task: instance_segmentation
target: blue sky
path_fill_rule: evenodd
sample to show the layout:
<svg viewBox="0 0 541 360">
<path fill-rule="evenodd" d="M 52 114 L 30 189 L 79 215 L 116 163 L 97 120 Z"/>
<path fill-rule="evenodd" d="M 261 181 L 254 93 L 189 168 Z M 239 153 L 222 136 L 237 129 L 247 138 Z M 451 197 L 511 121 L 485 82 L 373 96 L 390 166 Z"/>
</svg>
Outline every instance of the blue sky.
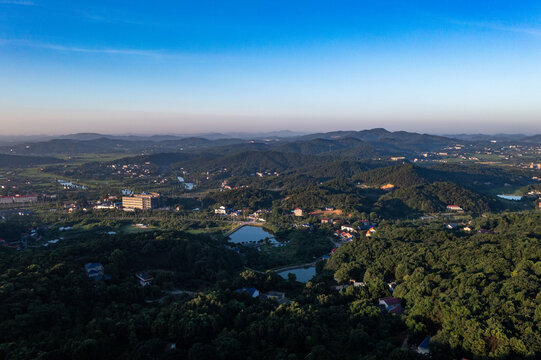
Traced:
<svg viewBox="0 0 541 360">
<path fill-rule="evenodd" d="M 88 1 L 0 0 L 0 133 L 5 134 L 44 134 L 88 131 L 110 133 L 178 133 L 275 130 L 317 131 L 382 127 L 436 133 L 481 132 L 541 132 L 541 2 L 537 1 L 277 1 Z"/>
</svg>

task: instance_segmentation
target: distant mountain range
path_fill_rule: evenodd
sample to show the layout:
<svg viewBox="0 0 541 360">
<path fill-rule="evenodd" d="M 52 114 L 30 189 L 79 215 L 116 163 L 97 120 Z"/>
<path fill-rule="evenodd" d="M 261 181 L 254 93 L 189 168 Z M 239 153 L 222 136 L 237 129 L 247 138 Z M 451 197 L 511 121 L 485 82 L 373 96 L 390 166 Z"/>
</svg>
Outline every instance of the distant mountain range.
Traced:
<svg viewBox="0 0 541 360">
<path fill-rule="evenodd" d="M 117 140 L 138 141 L 150 141 L 157 142 L 169 140 L 176 140 L 188 138 L 203 138 L 208 140 L 229 139 L 234 138 L 245 139 L 264 139 L 283 138 L 296 137 L 305 135 L 305 133 L 289 131 L 289 130 L 256 133 L 242 132 L 220 133 L 179 134 L 173 135 L 158 134 L 149 136 L 139 135 L 118 135 L 95 133 L 80 133 L 61 135 L 43 135 L 21 136 L 10 136 L 0 135 L 0 146 L 12 145 L 24 143 L 46 142 L 47 141 L 59 139 L 80 140 L 84 141 L 105 138 Z"/>
<path fill-rule="evenodd" d="M 527 144 L 541 144 L 541 135 L 528 136 L 516 134 L 482 135 L 484 134 L 442 136 L 402 131 L 392 132 L 382 128 L 357 131 L 336 131 L 324 133 L 302 134 L 286 131 L 256 134 L 238 133 L 236 138 L 231 134 L 204 134 L 200 136 L 156 135 L 149 136 L 131 135 L 122 136 L 93 133 L 83 133 L 59 136 L 52 139 L 37 138 L 12 144 L 0 146 L 0 153 L 18 155 L 52 156 L 57 155 L 76 155 L 88 153 L 105 153 L 148 154 L 178 152 L 198 152 L 203 151 L 220 155 L 233 154 L 245 151 L 274 151 L 307 155 L 330 155 L 354 158 L 373 158 L 383 156 L 411 156 L 421 152 L 434 151 L 460 143 L 484 143 L 489 141 L 516 142 Z"/>
</svg>

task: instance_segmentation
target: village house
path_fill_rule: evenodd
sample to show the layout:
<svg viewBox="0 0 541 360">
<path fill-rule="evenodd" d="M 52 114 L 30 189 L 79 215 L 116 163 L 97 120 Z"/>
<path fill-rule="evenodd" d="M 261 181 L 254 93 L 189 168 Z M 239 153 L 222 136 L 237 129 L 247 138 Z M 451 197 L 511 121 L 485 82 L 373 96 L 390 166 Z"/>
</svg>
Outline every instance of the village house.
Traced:
<svg viewBox="0 0 541 360">
<path fill-rule="evenodd" d="M 404 309 L 401 305 L 399 299 L 392 297 L 388 297 L 384 298 L 380 298 L 379 301 L 379 305 L 390 313 L 396 315 L 400 316 L 404 311 Z"/>
<path fill-rule="evenodd" d="M 354 235 L 350 234 L 350 233 L 338 230 L 337 229 L 334 233 L 334 236 L 340 237 L 341 240 L 346 241 L 351 241 L 354 239 Z"/>
<path fill-rule="evenodd" d="M 220 207 L 214 210 L 215 214 L 224 215 L 226 215 L 228 211 L 227 207 L 223 206 L 220 206 Z"/>
<path fill-rule="evenodd" d="M 146 286 L 151 285 L 151 284 L 154 279 L 152 275 L 151 275 L 146 272 L 140 272 L 135 275 L 138 280 L 140 285 L 142 286 Z"/>
<path fill-rule="evenodd" d="M 477 231 L 479 232 L 477 233 L 484 234 L 494 234 L 494 231 L 493 230 L 481 229 Z"/>
<path fill-rule="evenodd" d="M 262 298 L 271 299 L 275 300 L 280 302 L 281 301 L 285 299 L 285 293 L 283 292 L 274 291 L 270 291 L 266 293 L 261 293 L 260 295 Z"/>
<path fill-rule="evenodd" d="M 368 220 L 360 220 L 360 222 L 359 229 L 363 230 L 367 230 L 371 228 L 376 226 L 376 223 L 371 222 Z"/>
<path fill-rule="evenodd" d="M 430 338 L 428 335 L 419 345 L 417 348 L 417 353 L 425 355 L 429 354 L 430 352 L 429 345 L 430 347 Z"/>
<path fill-rule="evenodd" d="M 85 270 L 87 274 L 88 277 L 93 280 L 100 280 L 103 278 L 104 274 L 104 268 L 102 264 L 100 263 L 89 263 L 85 264 Z"/>
<path fill-rule="evenodd" d="M 355 287 L 362 287 L 366 286 L 366 283 L 361 281 L 358 281 L 354 279 L 350 279 L 350 284 L 351 284 Z"/>
<path fill-rule="evenodd" d="M 456 205 L 447 205 L 446 208 L 447 210 L 456 211 L 463 211 L 463 210 L 460 206 Z"/>
<path fill-rule="evenodd" d="M 299 208 L 295 208 L 293 212 L 294 214 L 294 216 L 301 217 L 303 216 L 303 210 Z"/>
<path fill-rule="evenodd" d="M 4 239 L 1 239 L 0 237 L 0 246 L 7 248 L 19 250 L 21 249 L 20 245 L 8 242 Z"/>
<path fill-rule="evenodd" d="M 376 230 L 374 227 L 372 227 L 366 232 L 365 236 L 366 234 L 366 237 L 371 237 L 374 232 L 375 234 Z"/>
<path fill-rule="evenodd" d="M 351 232 L 356 232 L 356 230 L 352 225 L 346 224 L 341 226 L 341 230 Z"/>
<path fill-rule="evenodd" d="M 400 305 L 400 300 L 396 298 L 392 297 L 386 297 L 384 298 L 380 298 L 379 301 L 379 305 L 384 307 L 387 310 L 397 305 Z"/>
<path fill-rule="evenodd" d="M 254 288 L 248 288 L 245 287 L 235 290 L 235 292 L 240 293 L 248 293 L 252 298 L 256 298 L 259 297 L 260 294 L 258 290 Z"/>
<path fill-rule="evenodd" d="M 339 292 L 346 290 L 350 285 L 351 284 L 345 284 L 343 285 L 337 285 L 331 286 L 331 290 L 332 289 Z"/>
</svg>

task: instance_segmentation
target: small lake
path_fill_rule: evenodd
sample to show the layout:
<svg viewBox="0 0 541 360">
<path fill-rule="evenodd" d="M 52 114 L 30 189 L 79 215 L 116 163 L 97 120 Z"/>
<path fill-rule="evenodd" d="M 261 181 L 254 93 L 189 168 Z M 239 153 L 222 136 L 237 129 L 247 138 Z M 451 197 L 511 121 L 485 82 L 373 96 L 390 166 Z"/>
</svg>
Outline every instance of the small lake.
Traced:
<svg viewBox="0 0 541 360">
<path fill-rule="evenodd" d="M 500 198 L 508 200 L 518 201 L 522 200 L 522 196 L 509 195 L 505 195 L 501 194 L 503 195 L 496 195 Z"/>
<path fill-rule="evenodd" d="M 273 235 L 265 230 L 261 227 L 253 226 L 244 226 L 229 235 L 230 240 L 229 241 L 236 244 L 254 244 L 261 240 L 267 238 L 271 239 L 271 243 L 277 243 Z"/>
<path fill-rule="evenodd" d="M 309 266 L 311 267 L 288 270 L 283 271 L 278 273 L 280 276 L 287 280 L 289 275 L 287 274 L 292 273 L 296 275 L 296 279 L 297 281 L 305 283 L 311 280 L 316 274 L 316 270 L 315 266 Z"/>
</svg>

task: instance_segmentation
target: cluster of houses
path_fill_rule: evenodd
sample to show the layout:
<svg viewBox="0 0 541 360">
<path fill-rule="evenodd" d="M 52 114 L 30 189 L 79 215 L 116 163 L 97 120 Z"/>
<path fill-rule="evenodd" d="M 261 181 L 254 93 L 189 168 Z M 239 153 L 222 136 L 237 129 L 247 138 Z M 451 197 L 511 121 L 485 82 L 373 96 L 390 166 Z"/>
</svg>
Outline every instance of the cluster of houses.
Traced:
<svg viewBox="0 0 541 360">
<path fill-rule="evenodd" d="M 121 200 L 120 202 L 117 196 L 106 196 L 106 197 L 102 199 L 97 201 L 93 208 L 96 209 L 120 209 L 122 205 L 122 204 Z"/>
<path fill-rule="evenodd" d="M 370 237 L 376 232 L 376 228 L 377 224 L 370 222 L 367 220 L 362 220 L 360 226 L 354 226 L 349 224 L 345 224 L 340 227 L 340 229 L 335 231 L 334 235 L 338 237 L 343 241 L 351 241 L 355 238 L 355 234 L 360 232 L 366 230 L 365 235 L 366 237 Z"/>
<path fill-rule="evenodd" d="M 32 195 L 24 195 L 4 196 L 0 196 L 0 204 L 21 204 L 36 203 L 38 200 L 38 195 L 34 194 L 30 194 Z"/>
<path fill-rule="evenodd" d="M 66 190 L 73 189 L 87 190 L 87 187 L 83 185 L 78 185 L 73 183 L 69 181 L 59 179 L 59 180 L 56 181 Z"/>
<path fill-rule="evenodd" d="M 101 263 L 95 262 L 97 263 L 88 263 L 84 265 L 84 267 L 87 277 L 92 280 L 98 281 L 102 279 L 108 277 L 104 273 L 104 268 Z M 146 272 L 141 272 L 134 274 L 139 284 L 144 287 L 151 285 L 154 278 L 153 276 Z"/>
<path fill-rule="evenodd" d="M 336 236 L 340 238 L 340 240 L 345 241 L 352 241 L 355 237 L 354 235 L 349 232 L 348 232 L 341 230 L 337 230 L 334 232 L 334 236 Z"/>
<path fill-rule="evenodd" d="M 150 177 L 154 174 L 157 178 L 162 177 L 158 174 L 155 174 L 152 168 L 152 164 L 150 162 L 146 162 L 143 164 L 112 164 L 107 166 L 111 171 L 110 175 L 118 176 L 134 178 L 145 179 Z M 163 179 L 161 180 L 167 181 L 167 179 Z M 156 182 L 156 180 L 153 181 Z"/>
<path fill-rule="evenodd" d="M 184 178 L 185 177 L 179 176 L 178 175 L 177 180 L 182 184 L 183 184 L 185 189 L 188 190 L 193 190 L 195 186 L 195 184 L 194 183 L 186 182 Z"/>
<path fill-rule="evenodd" d="M 446 229 L 451 230 L 457 230 L 459 229 L 465 232 L 471 232 L 474 230 L 468 225 L 461 224 L 455 223 L 447 223 L 445 226 Z M 482 234 L 494 234 L 494 231 L 491 229 L 480 229 L 476 232 Z"/>
<path fill-rule="evenodd" d="M 266 170 L 262 171 L 260 171 L 255 173 L 255 175 L 259 177 L 273 176 L 277 176 L 281 175 L 276 171 Z M 250 174 L 253 176 L 254 176 L 254 174 Z"/>
<path fill-rule="evenodd" d="M 250 209 L 240 210 L 233 210 L 225 206 L 221 206 L 215 209 L 214 208 L 214 213 L 218 215 L 228 216 L 233 218 L 237 218 L 248 213 L 247 218 L 252 221 L 258 221 L 265 222 L 264 214 L 269 214 L 272 210 L 264 209 L 260 209 L 252 213 Z"/>
<path fill-rule="evenodd" d="M 275 300 L 279 304 L 290 303 L 290 300 L 286 297 L 284 292 L 270 291 L 265 293 L 261 293 L 255 288 L 244 287 L 235 290 L 235 292 L 240 293 L 244 293 L 252 297 L 252 298 L 269 299 Z"/>
<path fill-rule="evenodd" d="M 20 250 L 21 248 L 20 242 L 8 242 L 7 240 L 0 238 L 0 247 L 11 249 Z"/>
</svg>

